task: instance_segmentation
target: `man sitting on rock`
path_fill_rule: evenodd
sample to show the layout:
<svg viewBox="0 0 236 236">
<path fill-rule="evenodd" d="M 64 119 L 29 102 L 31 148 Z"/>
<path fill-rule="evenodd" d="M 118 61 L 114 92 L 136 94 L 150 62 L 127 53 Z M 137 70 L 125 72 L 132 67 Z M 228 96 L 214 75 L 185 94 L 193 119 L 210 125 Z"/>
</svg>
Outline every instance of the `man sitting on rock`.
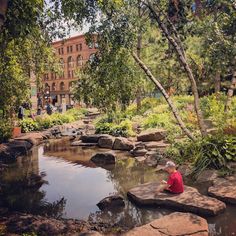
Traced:
<svg viewBox="0 0 236 236">
<path fill-rule="evenodd" d="M 162 191 L 169 191 L 167 192 L 178 194 L 183 193 L 184 189 L 184 186 L 182 176 L 180 172 L 176 170 L 176 166 L 174 162 L 170 161 L 168 161 L 163 169 L 169 173 L 168 181 L 167 182 L 163 180 L 161 183 L 162 183 L 160 187 L 157 191 L 157 194 Z"/>
</svg>

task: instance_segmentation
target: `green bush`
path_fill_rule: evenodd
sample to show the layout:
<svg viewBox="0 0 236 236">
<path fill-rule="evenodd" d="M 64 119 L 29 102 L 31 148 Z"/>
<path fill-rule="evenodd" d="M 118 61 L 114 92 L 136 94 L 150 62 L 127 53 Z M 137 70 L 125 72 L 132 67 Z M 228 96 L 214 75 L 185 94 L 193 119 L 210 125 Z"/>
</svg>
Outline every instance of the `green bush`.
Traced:
<svg viewBox="0 0 236 236">
<path fill-rule="evenodd" d="M 0 143 L 3 142 L 7 141 L 10 137 L 11 139 L 12 131 L 12 126 L 11 122 L 8 121 L 3 119 L 3 120 L 0 121 Z"/>
<path fill-rule="evenodd" d="M 209 136 L 205 138 L 194 141 L 187 140 L 185 141 L 176 143 L 168 150 L 168 154 L 173 156 L 177 161 L 177 162 L 182 163 L 187 161 L 193 163 L 194 168 L 193 169 L 193 175 L 198 175 L 204 170 L 208 168 L 212 168 L 220 170 L 221 169 L 227 168 L 227 163 L 231 161 L 236 161 L 236 137 L 230 136 L 225 136 L 221 134 L 217 134 L 219 135 Z"/>
<path fill-rule="evenodd" d="M 99 134 L 107 134 L 115 136 L 119 136 L 126 137 L 134 135 L 134 133 L 132 129 L 132 122 L 128 120 L 125 120 L 120 123 L 121 124 L 116 124 L 107 122 L 103 122 L 104 120 L 102 119 L 95 124 L 96 129 L 96 133 Z"/>
<path fill-rule="evenodd" d="M 46 114 L 45 115 L 37 116 L 34 121 L 30 118 L 25 119 L 19 122 L 22 129 L 22 132 L 25 132 L 36 131 L 50 128 L 56 125 L 61 125 L 65 123 L 69 123 L 73 122 L 82 118 L 86 112 L 86 110 L 84 109 L 72 109 L 62 114 L 60 113 L 54 113 L 50 116 Z"/>
<path fill-rule="evenodd" d="M 38 129 L 40 128 L 38 123 L 35 121 L 32 120 L 34 119 L 28 118 L 26 119 L 25 119 L 21 121 L 20 122 L 20 126 L 23 133 L 34 131 L 40 130 Z"/>
</svg>

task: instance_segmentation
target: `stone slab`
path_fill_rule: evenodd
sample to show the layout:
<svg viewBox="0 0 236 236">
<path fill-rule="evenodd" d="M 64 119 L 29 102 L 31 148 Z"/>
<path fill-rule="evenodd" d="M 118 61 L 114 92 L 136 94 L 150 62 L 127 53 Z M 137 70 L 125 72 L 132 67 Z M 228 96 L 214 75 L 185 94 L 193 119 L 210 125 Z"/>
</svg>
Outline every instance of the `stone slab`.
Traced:
<svg viewBox="0 0 236 236">
<path fill-rule="evenodd" d="M 208 236 L 209 233 L 207 221 L 203 218 L 193 214 L 176 212 L 153 221 L 143 226 L 135 228 L 132 230 L 126 233 L 125 236 L 162 236 L 166 235 L 171 236 Z"/>
<path fill-rule="evenodd" d="M 153 206 L 161 206 L 182 211 L 187 212 L 195 213 L 201 215 L 214 216 L 224 211 L 226 207 L 225 203 L 213 198 L 200 194 L 197 189 L 193 188 L 194 187 L 185 186 L 185 191 L 181 194 L 174 194 L 163 192 L 156 194 L 157 190 L 160 186 L 160 184 L 156 182 L 148 183 L 140 185 L 130 190 L 127 195 L 128 195 L 129 199 L 138 204 L 144 206 L 152 205 Z"/>
<path fill-rule="evenodd" d="M 156 141 L 160 141 L 165 139 L 166 135 L 166 131 L 163 129 L 156 129 L 154 130 L 149 130 L 142 132 L 137 136 L 137 140 L 140 141 L 147 142 Z"/>
<path fill-rule="evenodd" d="M 232 204 L 236 204 L 236 180 L 228 180 L 223 178 L 219 178 L 214 181 L 213 180 L 213 184 L 210 188 L 209 186 L 208 193 L 209 195 L 218 199 L 226 203 Z"/>
</svg>

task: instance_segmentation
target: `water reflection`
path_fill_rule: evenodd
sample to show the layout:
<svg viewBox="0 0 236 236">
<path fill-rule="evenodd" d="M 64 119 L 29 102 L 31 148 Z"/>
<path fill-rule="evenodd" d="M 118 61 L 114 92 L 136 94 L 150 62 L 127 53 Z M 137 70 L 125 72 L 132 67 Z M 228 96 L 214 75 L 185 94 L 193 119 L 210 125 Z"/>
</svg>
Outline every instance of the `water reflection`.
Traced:
<svg viewBox="0 0 236 236">
<path fill-rule="evenodd" d="M 14 210 L 18 210 L 37 214 L 50 215 L 56 217 L 87 219 L 97 222 L 105 222 L 111 224 L 116 224 L 129 228 L 135 225 L 141 225 L 167 214 L 172 211 L 160 208 L 141 208 L 134 205 L 126 199 L 126 194 L 129 189 L 139 184 L 151 181 L 162 180 L 166 176 L 163 174 L 156 174 L 154 169 L 141 164 L 130 158 L 128 153 L 116 152 L 118 159 L 116 165 L 104 168 L 98 167 L 89 160 L 94 153 L 105 151 L 97 148 L 91 148 L 71 147 L 68 140 L 56 140 L 45 145 L 34 149 L 30 157 L 20 159 L 6 171 L 2 177 L 4 184 L 3 193 L 4 205 L 9 207 Z M 233 235 L 234 229 L 236 222 L 236 212 L 234 207 L 228 207 L 226 213 L 219 216 L 209 219 L 212 235 Z M 126 205 L 122 210 L 101 212 L 96 205 L 100 200 L 113 193 L 118 193 L 124 196 Z M 40 176 L 38 184 L 35 184 L 35 178 Z"/>
</svg>

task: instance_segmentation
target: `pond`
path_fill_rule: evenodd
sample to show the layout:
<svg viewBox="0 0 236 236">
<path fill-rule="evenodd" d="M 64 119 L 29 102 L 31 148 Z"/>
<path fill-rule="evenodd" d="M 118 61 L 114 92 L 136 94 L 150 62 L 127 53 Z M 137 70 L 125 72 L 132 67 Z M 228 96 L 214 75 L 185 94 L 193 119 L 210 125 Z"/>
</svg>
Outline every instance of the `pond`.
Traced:
<svg viewBox="0 0 236 236">
<path fill-rule="evenodd" d="M 90 161 L 90 157 L 95 153 L 105 151 L 97 148 L 91 148 L 71 147 L 68 140 L 54 140 L 33 149 L 32 154 L 27 157 L 18 159 L 17 163 L 13 164 L 4 172 L 3 181 L 5 185 L 4 196 L 4 204 L 11 209 L 36 214 L 49 215 L 55 217 L 74 218 L 119 225 L 127 229 L 137 225 L 142 225 L 172 212 L 172 211 L 162 208 L 141 208 L 136 206 L 126 199 L 126 194 L 129 189 L 139 184 L 151 181 L 157 181 L 167 178 L 164 173 L 156 173 L 154 168 L 145 165 L 137 162 L 125 152 L 117 152 L 118 158 L 116 165 L 104 168 L 98 167 Z M 208 218 L 209 227 L 212 235 L 235 235 L 236 231 L 236 208 L 228 206 L 226 212 L 216 217 Z M 96 205 L 99 201 L 113 193 L 118 193 L 124 196 L 126 205 L 125 208 L 114 211 L 101 212 Z M 34 174 L 43 176 L 44 184 L 39 186 L 28 188 Z M 203 186 L 194 186 L 201 188 L 201 191 L 205 191 Z"/>
</svg>

